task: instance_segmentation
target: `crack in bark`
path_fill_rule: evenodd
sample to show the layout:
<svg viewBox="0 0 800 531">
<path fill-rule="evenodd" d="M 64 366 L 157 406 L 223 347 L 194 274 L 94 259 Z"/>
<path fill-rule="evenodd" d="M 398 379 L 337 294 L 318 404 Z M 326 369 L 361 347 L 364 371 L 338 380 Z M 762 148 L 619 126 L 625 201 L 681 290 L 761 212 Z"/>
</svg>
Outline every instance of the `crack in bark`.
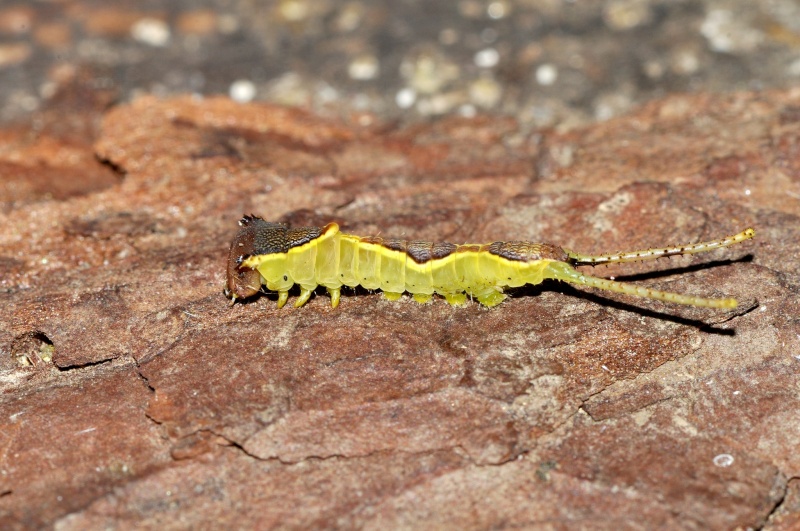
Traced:
<svg viewBox="0 0 800 531">
<path fill-rule="evenodd" d="M 386 448 L 373 450 L 363 453 L 333 453 L 326 455 L 308 455 L 296 460 L 287 460 L 279 456 L 271 457 L 261 457 L 246 450 L 243 445 L 225 436 L 213 429 L 201 428 L 192 433 L 206 432 L 221 438 L 233 448 L 256 460 L 265 462 L 274 461 L 287 466 L 294 466 L 310 461 L 326 461 L 336 459 L 346 460 L 357 459 L 366 459 L 376 456 L 384 455 L 401 454 L 411 456 L 427 456 L 442 452 L 451 452 L 459 456 L 471 465 L 478 467 L 496 467 L 518 459 L 522 455 L 527 452 L 514 453 L 511 457 L 497 462 L 479 462 L 472 458 L 462 445 L 445 446 L 421 451 L 410 451 L 397 448 Z"/>
<path fill-rule="evenodd" d="M 143 373 L 141 369 L 141 365 L 137 359 L 132 358 L 134 364 L 136 368 L 135 372 L 138 377 L 153 394 L 156 392 L 155 387 L 151 384 L 149 380 Z M 155 423 L 155 419 L 150 419 L 153 420 Z"/>
<path fill-rule="evenodd" d="M 72 371 L 90 368 L 106 364 L 110 364 L 115 360 L 123 356 L 121 355 L 116 355 L 108 358 L 86 362 L 81 364 L 74 364 L 63 366 L 55 365 L 59 372 L 65 373 Z"/>
<path fill-rule="evenodd" d="M 782 510 L 784 505 L 787 501 L 787 496 L 790 484 L 794 482 L 800 481 L 800 476 L 786 477 L 779 469 L 776 475 L 776 481 L 773 490 L 777 490 L 779 493 L 775 503 L 769 512 L 765 515 L 763 523 L 754 529 L 759 530 L 763 529 L 769 524 L 771 520 L 777 517 Z M 791 515 L 791 512 L 786 513 Z"/>
</svg>

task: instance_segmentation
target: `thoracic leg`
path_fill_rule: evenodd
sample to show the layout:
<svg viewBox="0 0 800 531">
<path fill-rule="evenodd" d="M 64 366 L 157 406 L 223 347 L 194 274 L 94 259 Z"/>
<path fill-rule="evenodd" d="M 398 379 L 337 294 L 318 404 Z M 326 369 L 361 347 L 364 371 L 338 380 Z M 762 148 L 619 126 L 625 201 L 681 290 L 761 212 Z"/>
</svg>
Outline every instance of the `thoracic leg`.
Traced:
<svg viewBox="0 0 800 531">
<path fill-rule="evenodd" d="M 327 288 L 327 291 L 331 297 L 331 304 L 332 308 L 336 308 L 339 304 L 340 300 L 341 290 L 340 288 Z"/>
<path fill-rule="evenodd" d="M 301 287 L 301 293 L 297 300 L 295 301 L 294 306 L 298 308 L 304 305 L 308 301 L 310 297 L 313 292 L 313 290 L 306 289 Z"/>
<path fill-rule="evenodd" d="M 286 303 L 288 299 L 288 291 L 279 291 L 277 306 L 278 308 L 282 308 Z"/>
</svg>

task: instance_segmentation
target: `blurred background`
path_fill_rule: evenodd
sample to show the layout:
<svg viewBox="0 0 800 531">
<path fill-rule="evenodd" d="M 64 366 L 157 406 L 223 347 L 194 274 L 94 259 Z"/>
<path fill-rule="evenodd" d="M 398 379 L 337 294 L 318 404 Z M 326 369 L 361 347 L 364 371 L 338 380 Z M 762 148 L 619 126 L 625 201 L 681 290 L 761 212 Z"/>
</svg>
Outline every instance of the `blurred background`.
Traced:
<svg viewBox="0 0 800 531">
<path fill-rule="evenodd" d="M 62 84 L 79 79 L 85 88 L 107 95 L 107 104 L 124 101 L 144 92 L 165 96 L 178 93 L 225 94 L 241 102 L 263 100 L 308 107 L 324 115 L 373 113 L 382 119 L 418 119 L 441 115 L 513 115 L 528 127 L 569 127 L 624 114 L 633 106 L 671 92 L 766 89 L 791 86 L 800 82 L 800 0 L 372 0 L 155 0 L 135 1 L 71 0 L 27 1 L 1 0 L 0 11 L 0 122 L 13 122 L 47 106 Z"/>
</svg>

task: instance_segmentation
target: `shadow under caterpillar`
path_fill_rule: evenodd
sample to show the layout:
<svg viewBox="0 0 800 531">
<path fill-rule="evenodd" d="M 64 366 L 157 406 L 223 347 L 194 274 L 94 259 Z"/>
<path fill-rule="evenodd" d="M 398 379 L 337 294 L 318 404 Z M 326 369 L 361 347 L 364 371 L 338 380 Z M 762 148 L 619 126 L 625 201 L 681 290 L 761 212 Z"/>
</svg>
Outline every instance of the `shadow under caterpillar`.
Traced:
<svg viewBox="0 0 800 531">
<path fill-rule="evenodd" d="M 326 286 L 333 308 L 339 306 L 341 286 L 381 289 L 388 300 L 396 300 L 408 291 L 418 303 L 428 302 L 436 292 L 452 305 L 464 305 L 469 297 L 488 307 L 496 306 L 505 299 L 504 288 L 535 284 L 552 279 L 624 294 L 685 305 L 716 308 L 735 308 L 738 302 L 734 298 L 713 299 L 656 290 L 588 275 L 575 270 L 576 265 L 616 263 L 655 259 L 662 257 L 703 252 L 736 244 L 754 237 L 755 231 L 751 227 L 735 235 L 700 243 L 620 253 L 589 255 L 573 252 L 552 244 L 517 241 L 457 245 L 445 242 L 438 243 L 375 237 L 363 237 L 342 233 L 335 222 L 322 227 L 291 227 L 250 215 L 239 220 L 241 228 L 232 242 L 228 261 L 226 294 L 233 302 L 259 294 L 263 283 L 267 289 L 278 293 L 278 308 L 287 302 L 289 289 L 297 283 L 302 291 L 294 306 L 304 305 L 318 286 Z"/>
</svg>

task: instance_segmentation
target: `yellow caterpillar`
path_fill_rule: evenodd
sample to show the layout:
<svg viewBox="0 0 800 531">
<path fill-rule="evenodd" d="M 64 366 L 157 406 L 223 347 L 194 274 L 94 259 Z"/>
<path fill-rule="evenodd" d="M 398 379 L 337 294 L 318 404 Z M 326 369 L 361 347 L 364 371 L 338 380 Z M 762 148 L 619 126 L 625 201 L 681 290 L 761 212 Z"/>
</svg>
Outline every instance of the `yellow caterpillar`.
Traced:
<svg viewBox="0 0 800 531">
<path fill-rule="evenodd" d="M 278 293 L 278 308 L 287 302 L 289 289 L 298 283 L 301 291 L 294 307 L 304 305 L 318 286 L 326 286 L 333 307 L 339 306 L 341 286 L 354 287 L 360 285 L 369 290 L 381 289 L 388 300 L 395 300 L 408 291 L 418 303 L 427 302 L 436 292 L 452 305 L 465 304 L 468 296 L 491 308 L 505 300 L 504 288 L 540 283 L 546 279 L 554 279 L 629 295 L 694 306 L 718 308 L 736 308 L 736 299 L 711 299 L 655 290 L 583 274 L 574 265 L 614 263 L 656 259 L 660 257 L 703 252 L 732 245 L 754 237 L 755 231 L 749 228 L 736 235 L 706 242 L 665 248 L 591 256 L 573 252 L 552 244 L 517 241 L 457 245 L 445 242 L 437 243 L 373 237 L 362 237 L 341 233 L 336 223 L 329 223 L 324 228 L 310 227 L 289 228 L 286 224 L 269 222 L 252 215 L 240 219 L 241 228 L 232 242 L 228 263 L 225 295 L 234 301 L 257 295 L 263 283 L 267 289 Z"/>
</svg>

